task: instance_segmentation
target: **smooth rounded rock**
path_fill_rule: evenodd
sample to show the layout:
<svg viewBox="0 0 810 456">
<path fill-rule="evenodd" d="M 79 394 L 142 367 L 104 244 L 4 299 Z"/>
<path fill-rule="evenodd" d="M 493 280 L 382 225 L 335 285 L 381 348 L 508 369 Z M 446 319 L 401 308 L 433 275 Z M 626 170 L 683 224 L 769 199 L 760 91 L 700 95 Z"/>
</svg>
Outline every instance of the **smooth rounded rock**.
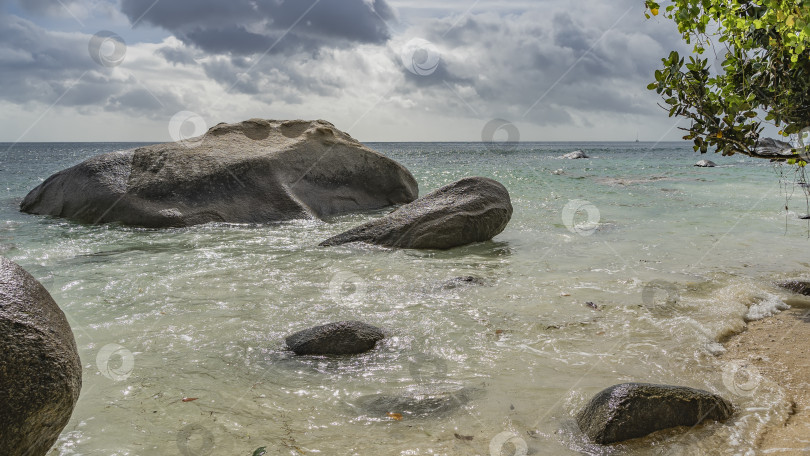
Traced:
<svg viewBox="0 0 810 456">
<path fill-rule="evenodd" d="M 64 314 L 41 284 L 17 264 L 0 257 L 0 455 L 45 455 L 56 440 L 69 420 L 79 396 L 81 385 L 81 365 L 72 331 Z"/>
<path fill-rule="evenodd" d="M 694 165 L 696 167 L 716 167 L 715 163 L 709 160 L 701 160 Z"/>
<path fill-rule="evenodd" d="M 418 186 L 410 172 L 400 164 L 370 149 L 325 121 L 251 119 L 237 124 L 218 124 L 202 136 L 189 141 L 162 144 L 100 155 L 51 176 L 27 195 L 19 206 L 23 212 L 61 217 L 84 223 L 118 222 L 127 225 L 150 227 L 178 227 L 214 222 L 239 223 L 265 223 L 295 219 L 316 218 L 382 208 L 413 201 L 418 195 Z"/>
<path fill-rule="evenodd" d="M 356 242 L 362 242 L 389 247 L 417 249 L 446 249 L 489 240 L 503 231 L 511 218 L 513 210 L 508 192 L 503 185 L 491 179 L 482 177 L 468 177 L 443 187 L 383 217 L 347 231 L 322 242 L 320 246 L 333 246 Z"/>
<path fill-rule="evenodd" d="M 382 340 L 385 336 L 383 330 L 359 321 L 343 321 L 310 328 L 291 335 L 286 338 L 287 346 L 298 355 L 344 355 L 359 354 L 373 349 L 378 341 Z"/>
<path fill-rule="evenodd" d="M 686 387 L 637 383 L 624 383 L 607 388 L 596 395 L 576 417 L 579 427 L 588 438 L 598 444 L 609 444 L 645 436 L 653 432 L 679 426 L 694 426 L 707 420 L 724 421 L 731 417 L 733 410 L 732 405 L 721 397 L 706 391 Z"/>
</svg>

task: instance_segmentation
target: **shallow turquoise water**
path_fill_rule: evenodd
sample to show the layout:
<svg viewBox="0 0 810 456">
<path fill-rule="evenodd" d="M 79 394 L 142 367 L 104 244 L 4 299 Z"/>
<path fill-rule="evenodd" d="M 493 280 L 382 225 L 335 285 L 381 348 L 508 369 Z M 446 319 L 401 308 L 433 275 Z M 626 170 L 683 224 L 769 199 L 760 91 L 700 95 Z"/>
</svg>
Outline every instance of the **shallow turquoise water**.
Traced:
<svg viewBox="0 0 810 456">
<path fill-rule="evenodd" d="M 380 214 L 353 214 L 325 222 L 303 221 L 260 226 L 210 225 L 168 231 L 82 225 L 17 212 L 22 197 L 48 175 L 98 153 L 135 146 L 123 144 L 1 144 L 0 251 L 40 279 L 66 313 L 74 331 L 84 367 L 84 387 L 75 414 L 51 453 L 63 455 L 250 454 L 260 446 L 272 454 L 495 454 L 503 441 L 502 454 L 519 454 L 524 443 L 529 454 L 649 454 L 650 448 L 633 444 L 607 448 L 588 446 L 574 430 L 571 417 L 598 391 L 617 382 L 636 381 L 689 385 L 719 393 L 733 401 L 739 413 L 728 423 L 654 437 L 653 454 L 735 454 L 749 452 L 763 425 L 784 418 L 787 406 L 781 393 L 769 380 L 755 377 L 755 385 L 734 378 L 735 365 L 717 360 L 719 338 L 742 327 L 745 316 L 756 317 L 775 308 L 785 296 L 771 286 L 774 279 L 807 274 L 810 226 L 796 217 L 809 211 L 798 186 L 785 212 L 785 192 L 771 163 L 733 157 L 708 157 L 721 166 L 707 170 L 691 166 L 701 158 L 683 144 L 526 143 L 511 151 L 492 151 L 477 143 L 389 143 L 369 145 L 406 165 L 418 179 L 421 195 L 464 176 L 479 175 L 496 178 L 509 189 L 516 212 L 506 230 L 491 242 L 446 251 L 399 251 L 359 246 L 319 249 L 319 241 Z M 341 319 L 359 319 L 385 328 L 392 335 L 375 351 L 350 360 L 294 359 L 284 350 L 283 337 L 299 329 Z M 380 393 L 398 395 L 415 389 L 446 390 L 461 387 L 473 389 L 472 399 L 444 416 L 396 420 L 362 411 L 362 396 Z M 439 284 L 462 274 L 480 276 L 488 285 L 444 290 Z M 575 149 L 585 150 L 593 159 L 565 161 L 558 156 Z"/>
</svg>

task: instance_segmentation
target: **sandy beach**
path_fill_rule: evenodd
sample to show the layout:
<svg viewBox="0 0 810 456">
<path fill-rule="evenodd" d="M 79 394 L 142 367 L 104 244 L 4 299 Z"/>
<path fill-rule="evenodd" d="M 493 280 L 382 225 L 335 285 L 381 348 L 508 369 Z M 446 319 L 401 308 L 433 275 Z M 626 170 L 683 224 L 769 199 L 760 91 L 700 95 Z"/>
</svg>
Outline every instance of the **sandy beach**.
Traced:
<svg viewBox="0 0 810 456">
<path fill-rule="evenodd" d="M 722 357 L 725 361 L 737 360 L 748 362 L 746 368 L 751 372 L 757 372 L 763 377 L 774 382 L 783 389 L 787 397 L 792 403 L 792 409 L 786 420 L 781 423 L 768 427 L 757 443 L 762 454 L 792 455 L 805 455 L 810 453 L 810 384 L 810 347 L 806 342 L 810 337 L 810 298 L 797 297 L 787 301 L 793 308 L 772 317 L 749 323 L 745 331 L 733 337 L 726 342 L 727 351 Z"/>
</svg>

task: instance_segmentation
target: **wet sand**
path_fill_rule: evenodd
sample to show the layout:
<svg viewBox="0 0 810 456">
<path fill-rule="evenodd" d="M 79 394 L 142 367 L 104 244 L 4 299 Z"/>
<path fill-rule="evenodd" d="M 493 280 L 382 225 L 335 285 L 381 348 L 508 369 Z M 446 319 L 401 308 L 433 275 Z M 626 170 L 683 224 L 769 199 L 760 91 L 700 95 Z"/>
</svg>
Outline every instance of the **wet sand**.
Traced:
<svg viewBox="0 0 810 456">
<path fill-rule="evenodd" d="M 741 360 L 756 368 L 760 374 L 779 385 L 785 392 L 788 400 L 792 401 L 792 410 L 786 421 L 770 426 L 757 443 L 761 454 L 787 455 L 810 455 L 810 298 L 799 297 L 787 301 L 793 308 L 772 317 L 749 323 L 746 330 L 726 341 L 727 352 L 721 356 L 726 360 Z"/>
</svg>

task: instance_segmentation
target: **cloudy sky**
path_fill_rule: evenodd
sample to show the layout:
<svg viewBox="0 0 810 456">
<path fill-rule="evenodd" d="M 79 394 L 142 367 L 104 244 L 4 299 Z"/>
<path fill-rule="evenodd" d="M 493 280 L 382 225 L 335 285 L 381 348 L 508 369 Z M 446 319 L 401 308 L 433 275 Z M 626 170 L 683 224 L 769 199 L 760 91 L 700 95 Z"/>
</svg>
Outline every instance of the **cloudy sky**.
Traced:
<svg viewBox="0 0 810 456">
<path fill-rule="evenodd" d="M 0 141 L 170 141 L 170 125 L 181 125 L 184 136 L 205 126 L 257 117 L 276 119 L 325 119 L 363 141 L 480 141 L 486 125 L 494 119 L 505 119 L 515 127 L 496 130 L 496 141 L 517 130 L 521 140 L 556 141 L 595 140 L 647 140 L 678 140 L 682 134 L 657 104 L 659 97 L 645 89 L 662 57 L 672 49 L 685 50 L 673 25 L 664 19 L 645 19 L 643 0 L 447 0 L 440 2 L 423 0 L 0 0 Z"/>
</svg>

